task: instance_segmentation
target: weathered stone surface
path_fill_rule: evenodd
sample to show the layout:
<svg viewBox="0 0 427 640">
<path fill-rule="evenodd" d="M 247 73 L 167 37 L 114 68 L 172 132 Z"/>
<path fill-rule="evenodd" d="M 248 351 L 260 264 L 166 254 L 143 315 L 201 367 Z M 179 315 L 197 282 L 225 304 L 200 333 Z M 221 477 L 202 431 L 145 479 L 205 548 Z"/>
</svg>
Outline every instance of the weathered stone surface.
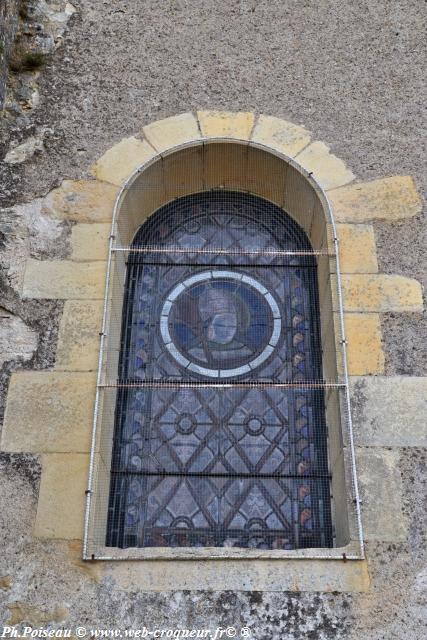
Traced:
<svg viewBox="0 0 427 640">
<path fill-rule="evenodd" d="M 123 589 L 132 591 L 136 588 L 146 591 L 174 591 L 178 589 L 192 590 L 235 591 L 327 591 L 348 591 L 361 592 L 369 590 L 369 577 L 365 561 L 351 561 L 347 562 L 324 560 L 291 560 L 277 561 L 231 560 L 222 561 L 195 562 L 190 560 L 178 561 L 150 561 L 127 563 L 117 563 L 111 566 L 111 575 Z"/>
<path fill-rule="evenodd" d="M 397 275 L 376 274 L 372 275 L 344 274 L 342 278 L 342 285 L 345 311 L 375 311 L 379 312 L 398 311 L 408 311 L 413 312 L 422 311 L 423 307 L 422 291 L 420 283 L 413 279 Z"/>
<path fill-rule="evenodd" d="M 198 124 L 195 116 L 191 113 L 185 113 L 154 122 L 144 127 L 143 132 L 148 141 L 158 152 L 162 152 L 172 147 L 194 140 L 200 139 L 200 134 Z"/>
<path fill-rule="evenodd" d="M 92 169 L 92 173 L 96 176 L 98 180 L 105 181 L 120 186 L 133 174 L 136 169 L 155 156 L 156 152 L 150 144 L 145 140 L 140 140 L 134 137 L 130 137 L 122 140 L 107 151 L 97 162 Z"/>
<path fill-rule="evenodd" d="M 41 261 L 30 259 L 27 263 L 24 278 L 23 297 L 30 298 L 61 299 L 102 299 L 104 295 L 106 264 L 102 262 L 90 262 L 80 263 L 69 261 Z"/>
<path fill-rule="evenodd" d="M 22 602 L 14 602 L 7 605 L 10 615 L 10 616 L 6 623 L 11 626 L 24 622 L 35 628 L 46 625 L 53 622 L 56 623 L 64 622 L 69 616 L 69 611 L 66 607 L 60 606 L 55 607 L 51 612 L 31 604 Z"/>
<path fill-rule="evenodd" d="M 25 361 L 30 360 L 37 347 L 37 333 L 31 329 L 17 316 L 0 307 L 0 367 L 6 362 L 15 359 L 21 358 Z"/>
<path fill-rule="evenodd" d="M 77 224 L 72 228 L 71 239 L 71 260 L 85 262 L 102 260 L 106 261 L 108 256 L 109 238 L 111 229 L 111 225 L 107 223 L 97 223 L 93 224 Z"/>
<path fill-rule="evenodd" d="M 378 269 L 375 240 L 373 227 L 370 225 L 339 224 L 337 227 L 337 233 L 339 240 L 340 267 L 342 273 L 376 273 Z"/>
<path fill-rule="evenodd" d="M 68 552 L 67 563 L 70 562 L 72 566 L 77 568 L 81 573 L 88 577 L 92 581 L 99 582 L 102 578 L 108 567 L 107 563 L 103 561 L 97 562 L 92 561 L 90 562 L 83 560 L 83 540 L 71 540 L 67 542 Z"/>
<path fill-rule="evenodd" d="M 13 580 L 12 576 L 8 575 L 4 576 L 0 576 L 0 589 L 4 590 L 8 590 L 12 587 L 13 581 Z"/>
<path fill-rule="evenodd" d="M 197 116 L 199 121 L 201 132 L 203 137 L 221 137 L 234 138 L 246 140 L 249 139 L 254 123 L 254 114 L 251 112 L 237 112 L 215 111 L 198 111 Z"/>
<path fill-rule="evenodd" d="M 96 385 L 95 373 L 75 373 L 59 372 L 19 372 L 13 374 L 10 383 L 1 440 L 3 450 L 11 452 L 87 452 L 90 447 L 91 431 Z"/>
<path fill-rule="evenodd" d="M 406 522 L 402 510 L 402 483 L 399 468 L 399 452 L 380 448 L 357 448 L 356 457 L 362 504 L 362 517 L 364 529 L 364 536 L 366 540 L 396 541 L 402 541 L 406 539 Z"/>
<path fill-rule="evenodd" d="M 252 136 L 252 140 L 266 145 L 275 149 L 290 157 L 293 157 L 309 144 L 311 139 L 310 132 L 303 127 L 272 116 L 260 115 L 255 126 Z"/>
<path fill-rule="evenodd" d="M 43 151 L 44 145 L 42 136 L 30 136 L 26 141 L 16 147 L 12 147 L 6 155 L 3 161 L 9 164 L 20 164 L 31 158 L 35 154 Z"/>
<path fill-rule="evenodd" d="M 2 34 L 2 45 L 0 51 L 0 110 L 3 109 L 6 92 L 6 85 L 9 73 L 9 65 L 8 65 L 10 53 L 13 45 L 19 20 L 19 0 L 5 0 L 0 7 L 0 31 Z"/>
<path fill-rule="evenodd" d="M 76 8 L 66 0 L 59 0 L 53 4 L 40 0 L 2 0 L 0 4 L 0 32 L 2 36 L 0 51 L 0 108 L 4 108 L 4 114 L 9 121 L 4 124 L 11 126 L 13 133 L 19 128 L 24 129 L 31 114 L 31 109 L 39 105 L 39 93 L 37 87 L 40 71 L 40 67 L 28 64 L 28 55 L 33 54 L 45 56 L 52 53 L 61 45 L 70 17 L 76 12 Z M 28 101 L 27 91 L 30 87 L 34 98 Z M 14 122 L 17 115 L 21 117 L 17 120 L 18 128 Z M 14 69 L 13 75 L 9 72 Z"/>
<path fill-rule="evenodd" d="M 355 177 L 352 172 L 348 169 L 342 160 L 330 153 L 329 147 L 322 142 L 315 141 L 303 150 L 296 156 L 295 160 L 309 172 L 312 172 L 314 177 L 323 189 L 328 190 L 344 185 L 352 181 Z"/>
<path fill-rule="evenodd" d="M 60 324 L 55 365 L 55 369 L 70 371 L 93 371 L 97 370 L 100 341 L 99 333 L 101 329 L 103 306 L 102 301 L 79 301 L 71 300 L 65 302 L 63 313 Z"/>
<path fill-rule="evenodd" d="M 0 268 L 6 276 L 6 280 L 17 293 L 21 294 L 26 261 L 30 257 L 43 259 L 49 256 L 53 259 L 63 258 L 69 253 L 68 226 L 64 221 L 50 218 L 41 214 L 43 198 L 37 198 L 29 202 L 23 203 L 7 209 L 2 209 L 0 213 Z"/>
<path fill-rule="evenodd" d="M 327 193 L 331 202 L 336 221 L 361 222 L 377 219 L 391 222 L 402 219 L 411 217 L 421 212 L 422 206 L 421 199 L 411 176 L 396 176 L 368 182 L 361 183 L 333 190 Z"/>
<path fill-rule="evenodd" d="M 106 222 L 111 221 L 115 202 L 119 191 L 119 186 L 97 180 L 80 180 L 76 181 L 64 180 L 60 187 L 50 192 L 46 197 L 43 204 L 42 212 L 46 215 L 56 218 L 70 220 L 78 222 Z"/>
<path fill-rule="evenodd" d="M 377 375 L 384 372 L 384 354 L 382 346 L 380 318 L 378 314 L 371 314 L 345 313 L 344 319 L 347 343 L 348 371 L 350 375 Z"/>
<path fill-rule="evenodd" d="M 89 456 L 85 454 L 71 453 L 67 454 L 51 453 L 43 455 L 42 462 L 42 472 L 38 505 L 34 529 L 34 536 L 42 538 L 57 538 L 66 540 L 73 539 L 82 539 L 83 535 L 84 512 L 85 508 L 85 492 L 87 485 L 89 462 Z"/>
<path fill-rule="evenodd" d="M 426 422 L 427 400 L 427 378 L 399 376 L 400 377 L 356 377 L 350 378 L 355 436 L 357 444 L 366 446 L 427 447 L 427 426 Z"/>
</svg>

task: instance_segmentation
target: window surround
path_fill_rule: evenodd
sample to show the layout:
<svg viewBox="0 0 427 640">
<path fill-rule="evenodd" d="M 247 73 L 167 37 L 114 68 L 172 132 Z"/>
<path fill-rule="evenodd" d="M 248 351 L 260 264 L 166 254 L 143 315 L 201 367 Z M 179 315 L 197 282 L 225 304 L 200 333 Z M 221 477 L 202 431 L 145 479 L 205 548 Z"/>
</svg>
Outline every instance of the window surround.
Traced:
<svg viewBox="0 0 427 640">
<path fill-rule="evenodd" d="M 199 555 L 182 559 L 174 557 L 136 562 L 81 561 L 90 445 L 109 237 L 114 205 L 120 190 L 138 168 L 178 145 L 224 137 L 254 142 L 290 157 L 312 174 L 332 205 L 339 235 L 344 314 L 351 392 L 366 414 L 355 405 L 356 451 L 363 501 L 362 508 L 365 540 L 401 543 L 408 538 L 402 509 L 401 480 L 397 465 L 398 451 L 389 450 L 397 441 L 413 445 L 417 437 L 396 432 L 394 403 L 380 403 L 404 383 L 405 393 L 421 393 L 422 379 L 387 376 L 381 326 L 383 313 L 422 313 L 424 309 L 422 285 L 412 277 L 381 272 L 378 267 L 374 227 L 375 221 L 406 223 L 422 212 L 422 200 L 411 175 L 377 175 L 365 182 L 357 179 L 342 160 L 333 155 L 327 145 L 314 139 L 304 127 L 276 117 L 261 114 L 206 111 L 176 115 L 144 126 L 132 136 L 116 140 L 90 168 L 91 175 L 64 181 L 35 203 L 49 220 L 64 221 L 71 227 L 69 255 L 58 258 L 40 259 L 29 257 L 19 265 L 14 285 L 18 294 L 26 300 L 58 300 L 62 307 L 54 367 L 47 370 L 16 370 L 10 378 L 0 446 L 2 452 L 32 454 L 41 461 L 41 480 L 37 494 L 33 531 L 28 532 L 35 545 L 42 541 L 60 561 L 68 562 L 71 570 L 78 568 L 99 580 L 102 576 L 117 582 L 122 588 L 134 591 L 174 591 L 181 589 L 218 591 L 359 592 L 371 589 L 367 560 L 351 560 L 351 554 L 360 555 L 355 506 L 350 492 L 350 544 L 334 549 L 334 561 L 318 552 L 316 558 L 279 551 L 279 557 L 260 559 L 256 550 L 243 550 L 244 555 L 221 559 L 216 548 L 214 558 L 205 563 Z M 372 436 L 372 418 L 382 428 Z M 351 459 L 346 465 L 351 487 Z M 85 558 L 92 561 L 88 545 Z M 381 501 L 388 490 L 390 500 Z"/>
<path fill-rule="evenodd" d="M 327 195 L 312 173 L 292 158 L 265 144 L 231 137 L 213 137 L 193 140 L 164 149 L 136 168 L 122 186 L 115 204 L 111 230 L 97 388 L 87 500 L 83 558 L 89 559 L 117 560 L 170 558 L 174 559 L 257 558 L 272 559 L 321 558 L 359 560 L 364 557 L 363 541 L 349 398 L 347 360 L 336 227 Z M 102 476 L 98 456 L 101 439 L 106 439 L 105 426 L 99 426 L 102 419 L 102 389 L 106 379 L 106 368 L 112 364 L 105 361 L 106 346 L 111 306 L 121 308 L 120 295 L 117 290 L 112 294 L 117 272 L 123 280 L 124 261 L 115 258 L 115 245 L 128 246 L 135 232 L 147 217 L 161 206 L 181 195 L 220 187 L 250 192 L 268 199 L 285 209 L 306 231 L 315 249 L 327 248 L 335 254 L 335 269 L 327 268 L 323 276 L 325 292 L 321 301 L 321 318 L 325 311 L 338 320 L 332 339 L 339 349 L 338 363 L 332 362 L 324 364 L 330 370 L 324 379 L 333 379 L 337 373 L 332 371 L 337 365 L 342 386 L 346 427 L 343 431 L 345 464 L 342 459 L 341 493 L 339 506 L 335 487 L 335 522 L 339 513 L 348 512 L 338 526 L 336 547 L 329 549 L 311 549 L 287 551 L 268 551 L 222 548 L 168 548 L 118 549 L 94 544 L 94 533 L 102 521 L 102 512 L 106 510 L 100 489 L 107 476 Z M 283 185 L 287 182 L 293 183 L 289 193 L 294 202 L 285 204 Z M 308 203 L 313 214 L 309 220 L 303 218 Z M 144 195 L 144 207 L 141 212 L 141 188 Z M 242 166 L 246 166 L 246 171 L 238 173 Z M 341 430 L 341 419 L 335 426 Z"/>
</svg>

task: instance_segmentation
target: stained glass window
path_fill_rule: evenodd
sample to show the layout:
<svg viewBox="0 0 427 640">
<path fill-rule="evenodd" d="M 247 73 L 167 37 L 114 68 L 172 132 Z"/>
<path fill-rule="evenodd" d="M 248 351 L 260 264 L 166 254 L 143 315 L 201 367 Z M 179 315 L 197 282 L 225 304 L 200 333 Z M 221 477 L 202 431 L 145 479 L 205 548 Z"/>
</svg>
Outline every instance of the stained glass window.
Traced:
<svg viewBox="0 0 427 640">
<path fill-rule="evenodd" d="M 119 369 L 111 479 L 107 545 L 120 547 L 179 546 L 252 547 L 262 549 L 290 549 L 331 546 L 330 488 L 323 388 L 313 383 L 322 379 L 316 261 L 305 233 L 282 209 L 260 198 L 236 192 L 214 191 L 181 198 L 161 208 L 139 229 L 128 257 Z"/>
</svg>

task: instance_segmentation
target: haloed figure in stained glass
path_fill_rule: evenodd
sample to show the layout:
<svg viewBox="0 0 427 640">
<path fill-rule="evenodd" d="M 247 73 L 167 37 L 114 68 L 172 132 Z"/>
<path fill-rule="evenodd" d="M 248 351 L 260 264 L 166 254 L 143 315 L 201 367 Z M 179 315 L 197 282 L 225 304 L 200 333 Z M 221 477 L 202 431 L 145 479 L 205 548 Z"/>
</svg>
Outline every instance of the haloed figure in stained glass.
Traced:
<svg viewBox="0 0 427 640">
<path fill-rule="evenodd" d="M 221 277 L 208 272 L 209 279 L 195 284 L 178 297 L 170 315 L 170 323 L 173 328 L 173 341 L 183 354 L 191 361 L 209 368 L 215 376 L 221 371 L 233 369 L 233 374 L 238 374 L 239 366 L 243 374 L 246 370 L 247 363 L 253 360 L 265 343 L 273 323 L 272 313 L 265 300 L 256 290 L 241 281 L 242 275 L 235 272 L 221 272 Z"/>
</svg>

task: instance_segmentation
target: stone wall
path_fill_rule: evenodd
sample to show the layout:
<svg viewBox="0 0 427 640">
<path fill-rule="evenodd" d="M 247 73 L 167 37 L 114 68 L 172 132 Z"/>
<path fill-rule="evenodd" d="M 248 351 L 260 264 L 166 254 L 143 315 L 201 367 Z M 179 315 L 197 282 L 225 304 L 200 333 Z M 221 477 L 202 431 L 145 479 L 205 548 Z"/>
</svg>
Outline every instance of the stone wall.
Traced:
<svg viewBox="0 0 427 640">
<path fill-rule="evenodd" d="M 4 0 L 0 7 L 0 111 L 3 107 L 6 93 L 6 86 L 8 74 L 8 61 L 10 53 L 15 37 L 18 21 L 18 10 L 19 0 Z"/>
<path fill-rule="evenodd" d="M 74 2 L 77 9 L 60 48 L 37 78 L 40 102 L 11 124 L 5 156 L 45 127 L 47 132 L 36 153 L 3 163 L 2 265 L 2 333 L 9 344 L 2 370 L 3 392 L 22 414 L 2 433 L 9 443 L 0 455 L 1 495 L 0 621 L 9 624 L 60 627 L 212 627 L 244 624 L 253 630 L 253 638 L 418 639 L 425 629 L 426 546 L 424 405 L 425 389 L 425 317 L 416 282 L 410 291 L 400 277 L 425 283 L 425 226 L 416 195 L 402 203 L 397 194 L 405 187 L 415 194 L 411 178 L 389 178 L 412 175 L 421 194 L 426 187 L 421 147 L 423 94 L 422 33 L 417 3 L 356 3 L 224 2 L 140 2 Z M 348 237 L 347 265 L 354 270 L 353 247 L 370 271 L 351 275 L 347 287 L 350 324 L 369 308 L 369 333 L 376 347 L 370 349 L 360 328 L 353 331 L 350 349 L 355 427 L 362 493 L 369 580 L 368 591 L 301 588 L 297 583 L 287 591 L 258 591 L 256 585 L 251 591 L 171 590 L 156 592 L 142 586 L 141 565 L 125 568 L 81 561 L 79 505 L 72 501 L 52 501 L 46 518 L 37 518 L 38 504 L 55 469 L 63 490 L 85 491 L 83 446 L 73 453 L 40 449 L 26 416 L 48 415 L 52 440 L 43 439 L 42 448 L 56 438 L 54 427 L 69 419 L 69 402 L 84 410 L 96 360 L 96 350 L 84 348 L 86 336 L 96 328 L 98 305 L 88 308 L 83 295 L 62 297 L 60 292 L 74 283 L 66 267 L 97 289 L 104 254 L 94 235 L 102 237 L 116 189 L 93 180 L 87 169 L 120 139 L 139 134 L 142 124 L 197 108 L 262 112 L 303 124 L 331 146 L 363 184 L 365 204 L 355 209 L 353 186 L 337 188 L 333 204 L 340 209 L 343 238 Z M 99 229 L 91 238 L 97 260 L 89 267 L 82 260 L 87 224 Z M 48 386 L 53 379 L 55 398 L 65 389 L 65 405 L 53 405 Z M 40 535 L 42 527 L 62 527 L 59 537 Z M 69 425 L 74 435 L 82 437 L 82 422 L 72 419 Z M 65 473 L 60 456 L 74 456 Z M 399 286 L 407 301 L 393 298 Z M 75 316 L 83 323 L 77 330 L 70 319 Z M 84 190 L 88 178 L 93 189 L 88 195 Z M 144 581 L 149 580 L 151 568 L 146 566 Z M 369 188 L 383 197 L 369 197 Z"/>
</svg>

